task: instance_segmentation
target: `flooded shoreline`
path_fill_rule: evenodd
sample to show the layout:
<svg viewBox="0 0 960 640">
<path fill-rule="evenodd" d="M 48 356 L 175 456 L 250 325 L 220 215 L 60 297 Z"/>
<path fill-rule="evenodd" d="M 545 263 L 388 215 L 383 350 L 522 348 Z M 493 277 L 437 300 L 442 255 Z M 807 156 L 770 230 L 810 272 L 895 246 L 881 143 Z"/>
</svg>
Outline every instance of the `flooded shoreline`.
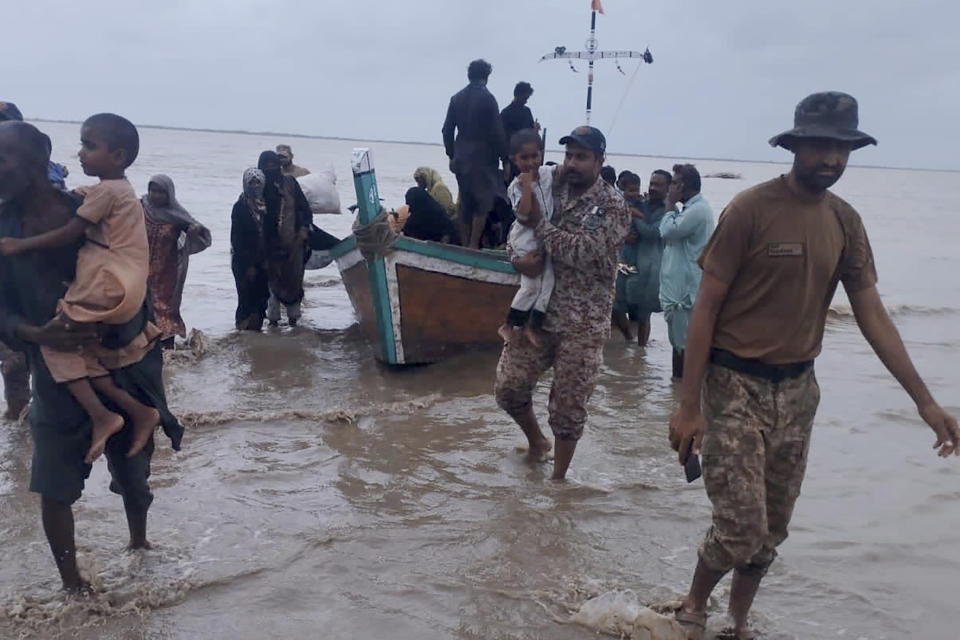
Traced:
<svg viewBox="0 0 960 640">
<path fill-rule="evenodd" d="M 497 349 L 472 352 L 431 366 L 396 372 L 376 364 L 353 322 L 353 313 L 334 267 L 308 273 L 304 326 L 242 336 L 232 331 L 233 284 L 228 265 L 229 209 L 239 190 L 240 173 L 273 139 L 213 133 L 202 139 L 206 174 L 196 176 L 197 159 L 182 149 L 189 136 L 179 131 L 150 131 L 135 186 L 160 170 L 174 177 L 181 202 L 214 231 L 214 247 L 193 259 L 183 303 L 185 320 L 209 336 L 207 353 L 169 357 L 165 375 L 171 404 L 188 428 L 183 451 L 175 454 L 161 438 L 150 481 L 157 497 L 149 517 L 153 551 L 127 554 L 122 504 L 108 489 L 105 463 L 96 465 L 76 510 L 80 566 L 98 581 L 98 596 L 88 603 L 64 600 L 40 526 L 38 498 L 27 491 L 30 443 L 26 427 L 3 423 L 0 439 L 0 638 L 157 638 L 353 637 L 571 640 L 597 637 L 572 617 L 593 596 L 630 589 L 647 604 L 668 600 L 684 592 L 710 512 L 701 482 L 687 485 L 665 438 L 675 389 L 669 380 L 669 350 L 662 318 L 654 316 L 652 344 L 645 351 L 611 337 L 584 436 L 565 485 L 549 482 L 549 468 L 527 465 L 514 450 L 523 437 L 491 397 Z M 960 540 L 960 466 L 933 456 L 933 437 L 860 335 L 845 300 L 837 296 L 816 370 L 824 394 L 811 445 L 809 470 L 788 538 L 756 603 L 757 625 L 772 638 L 954 638 L 952 595 L 960 563 L 950 552 Z M 907 191 L 897 171 L 851 170 L 840 186 L 863 215 L 878 259 L 881 290 L 921 372 L 949 410 L 957 412 L 955 361 L 960 357 L 958 260 L 949 241 L 960 229 L 950 209 L 960 196 L 960 176 L 912 173 Z M 442 167 L 442 148 L 417 150 L 374 146 L 383 197 L 399 199 L 417 165 Z M 343 150 L 327 141 L 295 139 L 296 160 L 309 167 L 336 160 L 342 203 L 353 203 Z M 706 195 L 717 210 L 739 189 L 776 174 L 782 167 L 733 163 L 745 180 L 705 181 Z M 51 132 L 58 160 L 75 150 L 74 129 L 62 124 Z M 346 216 L 318 216 L 317 224 L 343 236 L 353 220 Z M 648 161 L 613 157 L 614 166 L 649 174 Z M 534 406 L 544 416 L 549 376 L 539 384 Z M 728 581 L 716 593 L 722 610 Z M 904 233 L 904 211 L 910 211 L 910 234 Z"/>
</svg>

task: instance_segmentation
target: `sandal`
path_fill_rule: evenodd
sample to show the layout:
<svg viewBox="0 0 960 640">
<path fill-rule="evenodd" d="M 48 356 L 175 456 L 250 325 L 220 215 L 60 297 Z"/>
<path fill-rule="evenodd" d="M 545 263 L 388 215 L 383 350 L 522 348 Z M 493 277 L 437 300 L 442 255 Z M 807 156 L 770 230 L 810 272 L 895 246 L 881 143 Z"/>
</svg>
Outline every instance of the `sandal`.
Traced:
<svg viewBox="0 0 960 640">
<path fill-rule="evenodd" d="M 683 628 L 687 635 L 687 640 L 702 640 L 705 632 L 707 616 L 706 613 L 699 613 L 687 610 L 681 605 L 675 612 L 675 619 Z"/>
</svg>

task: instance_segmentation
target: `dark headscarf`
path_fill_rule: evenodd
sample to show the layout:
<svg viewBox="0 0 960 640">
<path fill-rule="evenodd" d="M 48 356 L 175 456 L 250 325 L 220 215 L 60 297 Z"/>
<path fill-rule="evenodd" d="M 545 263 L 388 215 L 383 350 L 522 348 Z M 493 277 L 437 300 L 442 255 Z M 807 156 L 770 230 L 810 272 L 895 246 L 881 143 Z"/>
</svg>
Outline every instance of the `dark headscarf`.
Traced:
<svg viewBox="0 0 960 640">
<path fill-rule="evenodd" d="M 0 121 L 22 121 L 23 119 L 21 112 L 14 103 L 0 101 Z"/>
<path fill-rule="evenodd" d="M 282 176 L 282 171 L 279 156 L 273 151 L 266 150 L 261 153 L 258 160 L 258 168 L 264 172 L 268 184 L 278 182 Z M 268 171 L 264 165 L 275 164 L 276 169 Z"/>
<path fill-rule="evenodd" d="M 263 197 L 266 205 L 267 212 L 273 216 L 278 216 L 280 211 L 282 197 L 280 192 L 279 187 L 283 180 L 283 176 L 279 158 L 275 152 L 267 150 L 261 153 L 258 160 L 258 168 L 264 173 L 265 181 Z M 265 168 L 269 164 L 277 168 L 269 170 Z"/>
<path fill-rule="evenodd" d="M 420 187 L 413 187 L 406 192 L 405 200 L 409 208 L 409 216 L 403 227 L 403 233 L 410 237 L 425 240 L 441 241 L 445 238 L 452 242 L 456 242 L 456 232 L 444 208 L 424 189 Z"/>
</svg>

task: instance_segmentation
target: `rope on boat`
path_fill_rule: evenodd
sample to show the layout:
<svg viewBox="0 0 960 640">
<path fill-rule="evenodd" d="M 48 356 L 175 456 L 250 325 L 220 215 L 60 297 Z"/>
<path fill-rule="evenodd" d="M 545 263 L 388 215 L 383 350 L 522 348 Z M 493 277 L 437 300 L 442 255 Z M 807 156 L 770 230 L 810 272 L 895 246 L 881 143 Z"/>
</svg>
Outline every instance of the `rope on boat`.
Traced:
<svg viewBox="0 0 960 640">
<path fill-rule="evenodd" d="M 353 233 L 358 248 L 365 260 L 371 261 L 392 251 L 392 245 L 397 235 L 390 226 L 387 219 L 388 213 L 381 207 L 379 215 L 367 225 L 360 224 L 358 219 L 353 225 Z"/>
</svg>

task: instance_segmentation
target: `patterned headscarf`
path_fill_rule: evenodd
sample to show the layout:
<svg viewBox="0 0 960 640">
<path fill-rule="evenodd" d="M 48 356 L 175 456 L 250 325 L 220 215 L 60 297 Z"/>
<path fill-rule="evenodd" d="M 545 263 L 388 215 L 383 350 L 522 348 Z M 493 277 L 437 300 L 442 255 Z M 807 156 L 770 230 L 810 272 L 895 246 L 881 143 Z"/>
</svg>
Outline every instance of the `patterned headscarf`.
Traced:
<svg viewBox="0 0 960 640">
<path fill-rule="evenodd" d="M 243 174 L 243 191 L 244 195 L 253 200 L 262 200 L 265 181 L 265 176 L 263 171 L 255 167 L 248 167 Z M 254 180 L 259 181 L 259 185 L 254 184 Z"/>
</svg>

